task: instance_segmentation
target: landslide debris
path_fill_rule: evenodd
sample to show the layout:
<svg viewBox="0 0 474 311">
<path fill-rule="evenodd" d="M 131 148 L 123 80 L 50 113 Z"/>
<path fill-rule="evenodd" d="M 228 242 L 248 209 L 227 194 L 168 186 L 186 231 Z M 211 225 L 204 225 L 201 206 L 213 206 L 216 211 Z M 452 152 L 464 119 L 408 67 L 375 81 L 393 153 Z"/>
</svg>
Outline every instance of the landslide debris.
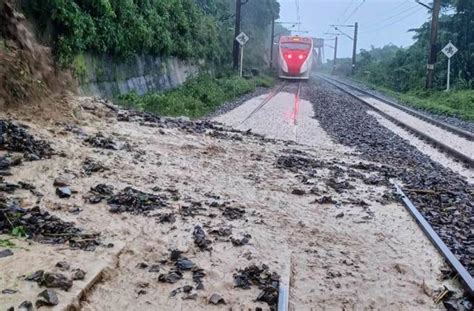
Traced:
<svg viewBox="0 0 474 311">
<path fill-rule="evenodd" d="M 147 215 L 151 211 L 157 209 L 163 208 L 168 206 L 168 197 L 162 194 L 158 195 L 143 192 L 139 190 L 135 189 L 131 187 L 126 187 L 118 193 L 111 196 L 107 201 L 110 207 L 109 211 L 113 213 L 119 213 L 128 212 L 134 214 L 143 214 Z"/>
<path fill-rule="evenodd" d="M 257 286 L 261 291 L 256 298 L 256 301 L 264 302 L 268 304 L 271 310 L 277 310 L 280 276 L 274 272 L 270 272 L 269 267 L 263 263 L 261 266 L 256 265 L 252 265 L 238 271 L 234 275 L 234 284 L 236 288 L 249 289 L 253 286 Z"/>
<path fill-rule="evenodd" d="M 99 245 L 98 234 L 94 233 L 86 233 L 82 230 L 78 228 L 71 222 L 66 222 L 44 210 L 37 207 L 30 209 L 24 209 L 19 207 L 17 202 L 6 199 L 0 199 L 0 233 L 7 234 L 16 233 L 16 235 L 25 236 L 40 243 L 53 244 L 58 244 L 67 243 L 72 247 L 87 250 L 93 250 Z"/>
</svg>

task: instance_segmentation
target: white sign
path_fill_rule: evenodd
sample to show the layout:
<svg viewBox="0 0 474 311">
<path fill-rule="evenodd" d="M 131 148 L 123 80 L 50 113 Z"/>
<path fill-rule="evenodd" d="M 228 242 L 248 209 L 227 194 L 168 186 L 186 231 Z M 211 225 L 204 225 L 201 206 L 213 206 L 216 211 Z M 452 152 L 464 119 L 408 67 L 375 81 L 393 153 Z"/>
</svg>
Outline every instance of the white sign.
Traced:
<svg viewBox="0 0 474 311">
<path fill-rule="evenodd" d="M 443 53 L 449 58 L 450 58 L 456 54 L 458 50 L 450 41 L 442 50 Z"/>
<path fill-rule="evenodd" d="M 242 32 L 234 39 L 242 46 L 243 46 L 249 41 L 249 37 L 243 32 Z"/>
</svg>

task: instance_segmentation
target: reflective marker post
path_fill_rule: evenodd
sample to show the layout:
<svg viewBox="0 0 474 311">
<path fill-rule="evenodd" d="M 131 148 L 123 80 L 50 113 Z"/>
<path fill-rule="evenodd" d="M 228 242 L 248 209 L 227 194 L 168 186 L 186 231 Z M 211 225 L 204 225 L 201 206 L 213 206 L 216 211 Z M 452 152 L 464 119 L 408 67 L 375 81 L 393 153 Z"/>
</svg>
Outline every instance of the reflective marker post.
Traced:
<svg viewBox="0 0 474 311">
<path fill-rule="evenodd" d="M 240 49 L 241 53 L 240 58 L 240 77 L 244 76 L 243 75 L 243 64 L 244 50 L 244 46 L 241 46 Z"/>
<path fill-rule="evenodd" d="M 449 42 L 442 50 L 442 51 L 446 56 L 448 58 L 447 77 L 447 86 L 446 91 L 449 91 L 450 89 L 450 78 L 451 62 L 451 58 L 457 53 L 458 49 L 449 41 Z"/>
</svg>

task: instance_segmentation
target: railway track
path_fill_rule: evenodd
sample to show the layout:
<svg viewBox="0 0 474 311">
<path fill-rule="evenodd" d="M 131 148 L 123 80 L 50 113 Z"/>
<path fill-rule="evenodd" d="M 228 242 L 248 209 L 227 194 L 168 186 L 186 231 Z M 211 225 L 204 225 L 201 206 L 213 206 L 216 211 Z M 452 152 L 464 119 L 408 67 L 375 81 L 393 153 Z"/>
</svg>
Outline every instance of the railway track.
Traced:
<svg viewBox="0 0 474 311">
<path fill-rule="evenodd" d="M 472 168 L 474 165 L 474 159 L 450 146 L 447 141 L 446 143 L 429 134 L 424 133 L 422 129 L 407 124 L 406 120 L 399 120 L 392 114 L 383 109 L 383 106 L 374 104 L 374 101 L 378 101 L 383 105 L 387 105 L 394 109 L 398 109 L 411 116 L 423 120 L 423 121 L 464 139 L 467 146 L 473 150 L 473 146 L 474 135 L 471 133 L 442 122 L 440 122 L 411 109 L 389 101 L 371 93 L 344 82 L 324 76 L 318 75 L 319 78 L 327 82 L 378 112 L 384 117 L 411 131 L 437 146 L 452 156 L 467 163 Z M 469 296 L 474 297 L 474 279 L 433 229 L 429 223 L 423 216 L 398 184 L 394 183 L 395 189 L 407 210 L 428 238 L 438 250 L 456 274 L 461 283 L 464 285 Z"/>
<path fill-rule="evenodd" d="M 403 106 L 380 97 L 372 93 L 349 84 L 326 76 L 318 75 L 317 77 L 325 81 L 330 84 L 376 111 L 387 119 L 408 130 L 427 141 L 454 158 L 467 164 L 470 168 L 474 168 L 474 134 L 464 130 L 439 121 L 414 110 Z"/>
<path fill-rule="evenodd" d="M 258 112 L 267 104 L 287 86 L 290 84 L 285 80 L 278 85 L 273 91 L 269 93 L 255 109 L 246 117 L 238 124 L 238 127 L 242 125 Z M 295 98 L 294 105 L 291 116 L 292 121 L 295 126 L 297 124 L 297 120 L 299 109 L 299 105 L 302 83 L 298 80 L 297 89 L 295 93 Z"/>
</svg>

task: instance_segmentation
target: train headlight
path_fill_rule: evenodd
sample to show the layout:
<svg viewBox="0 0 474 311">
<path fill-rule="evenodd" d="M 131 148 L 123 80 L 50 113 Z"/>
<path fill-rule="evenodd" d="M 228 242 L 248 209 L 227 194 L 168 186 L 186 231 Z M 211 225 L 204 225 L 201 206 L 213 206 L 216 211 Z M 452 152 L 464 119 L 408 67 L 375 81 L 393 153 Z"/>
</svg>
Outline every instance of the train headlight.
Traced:
<svg viewBox="0 0 474 311">
<path fill-rule="evenodd" d="M 301 54 L 297 57 L 301 60 L 303 60 L 304 56 L 304 55 Z"/>
<path fill-rule="evenodd" d="M 292 54 L 288 54 L 287 57 L 288 59 L 292 59 Z"/>
</svg>

